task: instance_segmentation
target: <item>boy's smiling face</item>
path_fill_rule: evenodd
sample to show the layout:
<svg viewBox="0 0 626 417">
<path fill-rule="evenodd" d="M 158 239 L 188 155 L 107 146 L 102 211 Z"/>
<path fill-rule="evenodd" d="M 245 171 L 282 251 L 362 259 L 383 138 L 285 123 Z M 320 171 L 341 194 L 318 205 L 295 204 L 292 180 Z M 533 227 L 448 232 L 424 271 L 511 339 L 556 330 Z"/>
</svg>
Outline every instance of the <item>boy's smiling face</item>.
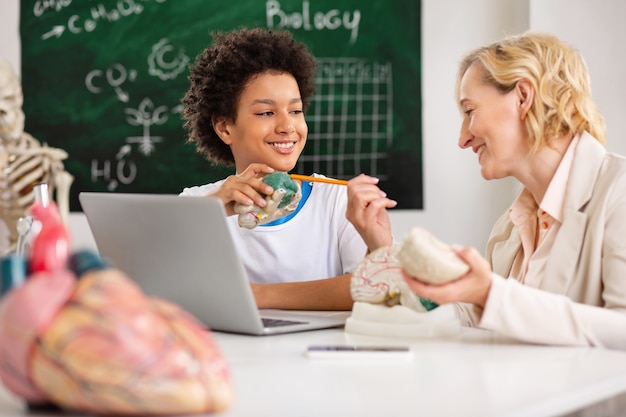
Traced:
<svg viewBox="0 0 626 417">
<path fill-rule="evenodd" d="M 233 154 L 237 173 L 241 173 L 252 163 L 264 163 L 279 171 L 289 172 L 294 168 L 306 142 L 308 127 L 304 118 L 303 106 L 297 82 L 291 74 L 268 72 L 259 74 L 251 79 L 243 90 L 237 106 L 237 116 L 235 121 L 221 120 L 215 124 L 216 131 L 223 141 L 230 146 Z"/>
</svg>

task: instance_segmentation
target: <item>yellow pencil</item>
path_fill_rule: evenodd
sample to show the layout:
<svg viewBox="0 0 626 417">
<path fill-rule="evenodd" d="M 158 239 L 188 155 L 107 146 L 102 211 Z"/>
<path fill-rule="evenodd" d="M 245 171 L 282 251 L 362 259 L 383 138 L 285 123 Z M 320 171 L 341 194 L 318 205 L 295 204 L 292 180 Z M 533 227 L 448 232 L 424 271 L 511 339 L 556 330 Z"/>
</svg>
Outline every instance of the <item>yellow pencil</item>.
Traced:
<svg viewBox="0 0 626 417">
<path fill-rule="evenodd" d="M 297 180 L 326 183 L 332 184 L 343 185 L 347 185 L 348 181 L 344 180 L 329 178 L 319 177 L 315 177 L 297 174 L 290 174 L 290 178 Z"/>
</svg>

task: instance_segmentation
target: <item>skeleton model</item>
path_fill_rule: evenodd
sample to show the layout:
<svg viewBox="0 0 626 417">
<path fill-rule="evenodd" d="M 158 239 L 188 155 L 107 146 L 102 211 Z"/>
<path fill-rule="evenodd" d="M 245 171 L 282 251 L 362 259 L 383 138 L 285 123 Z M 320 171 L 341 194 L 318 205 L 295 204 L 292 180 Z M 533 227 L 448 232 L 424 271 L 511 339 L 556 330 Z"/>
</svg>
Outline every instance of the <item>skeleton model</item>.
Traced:
<svg viewBox="0 0 626 417">
<path fill-rule="evenodd" d="M 67 157 L 67 153 L 61 149 L 53 148 L 41 144 L 29 134 L 24 131 L 23 95 L 20 80 L 8 62 L 0 59 L 0 255 L 14 251 L 19 237 L 17 226 L 19 220 L 28 217 L 27 209 L 32 205 L 35 199 L 34 186 L 39 183 L 47 183 L 50 197 L 54 196 L 64 222 L 66 222 L 69 209 L 69 191 L 74 177 L 66 171 L 62 161 Z"/>
</svg>

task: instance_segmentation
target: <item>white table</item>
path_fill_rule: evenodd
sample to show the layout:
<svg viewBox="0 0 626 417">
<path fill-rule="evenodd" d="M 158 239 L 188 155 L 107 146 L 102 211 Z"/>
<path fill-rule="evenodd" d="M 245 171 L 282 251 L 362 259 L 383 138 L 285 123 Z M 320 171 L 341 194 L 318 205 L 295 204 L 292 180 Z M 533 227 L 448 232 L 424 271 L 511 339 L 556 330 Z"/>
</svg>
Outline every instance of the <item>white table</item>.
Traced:
<svg viewBox="0 0 626 417">
<path fill-rule="evenodd" d="M 334 416 L 359 417 L 372 416 L 485 417 L 494 416 L 523 417 L 560 416 L 602 401 L 623 397 L 626 390 L 626 352 L 589 348 L 568 348 L 525 345 L 478 329 L 464 329 L 459 338 L 434 340 L 430 339 L 403 340 L 347 334 L 341 328 L 284 335 L 259 337 L 213 333 L 230 364 L 236 397 L 230 408 L 218 416 L 239 416 L 270 417 Z M 410 344 L 414 354 L 412 359 L 310 359 L 303 354 L 309 344 L 402 344 Z M 0 416 L 24 416 L 22 403 L 0 388 Z"/>
</svg>

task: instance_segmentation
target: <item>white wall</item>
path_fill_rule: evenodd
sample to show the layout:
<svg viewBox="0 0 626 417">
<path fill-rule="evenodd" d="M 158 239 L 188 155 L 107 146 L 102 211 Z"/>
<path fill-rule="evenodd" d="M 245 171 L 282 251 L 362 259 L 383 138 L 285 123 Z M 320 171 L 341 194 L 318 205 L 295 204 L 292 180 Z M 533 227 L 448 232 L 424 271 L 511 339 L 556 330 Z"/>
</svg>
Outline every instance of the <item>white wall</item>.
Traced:
<svg viewBox="0 0 626 417">
<path fill-rule="evenodd" d="M 622 0 L 535 0 L 531 2 L 530 13 L 531 29 L 550 31 L 560 36 L 580 51 L 586 60 L 592 81 L 593 94 L 607 122 L 607 148 L 611 151 L 626 155 L 626 138 L 621 136 L 626 132 L 626 59 L 626 2 Z"/>
<path fill-rule="evenodd" d="M 21 73 L 21 61 L 20 57 L 21 45 L 19 35 L 19 20 L 20 0 L 3 0 L 0 5 L 0 40 L 0 57 L 6 59 L 10 62 L 17 73 Z"/>
<path fill-rule="evenodd" d="M 505 35 L 522 32 L 529 28 L 553 32 L 579 49 L 587 59 L 593 81 L 594 95 L 606 117 L 609 128 L 609 149 L 626 155 L 626 142 L 615 133 L 624 131 L 626 121 L 622 121 L 626 105 L 623 95 L 626 90 L 626 26 L 622 23 L 626 15 L 626 3 L 621 0 L 422 0 L 422 45 L 423 137 L 425 210 L 392 211 L 392 223 L 397 237 L 402 238 L 410 227 L 417 225 L 425 226 L 445 241 L 473 245 L 483 250 L 492 223 L 509 204 L 519 190 L 514 180 L 486 181 L 482 179 L 476 157 L 471 151 L 459 149 L 456 145 L 460 118 L 454 99 L 454 87 L 457 62 L 464 53 L 477 46 L 499 39 Z M 18 28 L 19 0 L 2 0 L 0 6 L 0 55 L 10 60 L 18 71 L 21 67 Z M 75 248 L 94 244 L 82 213 L 72 213 L 70 223 Z"/>
</svg>

